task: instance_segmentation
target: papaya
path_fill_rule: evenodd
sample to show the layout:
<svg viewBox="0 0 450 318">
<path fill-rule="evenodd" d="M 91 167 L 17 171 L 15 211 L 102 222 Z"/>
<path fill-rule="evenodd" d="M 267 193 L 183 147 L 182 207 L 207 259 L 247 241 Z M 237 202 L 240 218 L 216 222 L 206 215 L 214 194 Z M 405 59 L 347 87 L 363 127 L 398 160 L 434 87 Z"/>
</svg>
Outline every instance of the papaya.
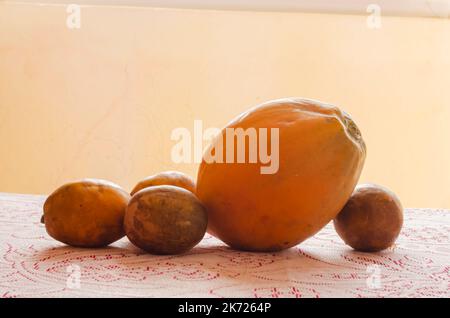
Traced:
<svg viewBox="0 0 450 318">
<path fill-rule="evenodd" d="M 235 249 L 264 252 L 279 251 L 296 245 L 315 234 L 328 223 L 333 220 L 346 203 L 356 185 L 363 167 L 366 155 L 366 147 L 359 129 L 349 115 L 335 106 L 314 100 L 295 98 L 287 98 L 267 102 L 250 109 L 233 120 L 214 138 L 204 154 L 203 159 L 198 169 L 196 193 L 208 212 L 208 232 Z M 277 163 L 269 162 L 267 158 L 278 159 Z"/>
<path fill-rule="evenodd" d="M 68 183 L 60 187 L 50 194 L 46 200 L 43 207 L 44 213 L 41 220 L 45 225 L 47 231 L 50 236 L 59 241 L 72 246 L 81 247 L 101 247 L 106 246 L 116 241 L 124 236 L 123 221 L 126 208 L 131 196 L 123 189 L 119 186 L 111 182 L 98 179 L 84 179 L 82 180 Z"/>
</svg>

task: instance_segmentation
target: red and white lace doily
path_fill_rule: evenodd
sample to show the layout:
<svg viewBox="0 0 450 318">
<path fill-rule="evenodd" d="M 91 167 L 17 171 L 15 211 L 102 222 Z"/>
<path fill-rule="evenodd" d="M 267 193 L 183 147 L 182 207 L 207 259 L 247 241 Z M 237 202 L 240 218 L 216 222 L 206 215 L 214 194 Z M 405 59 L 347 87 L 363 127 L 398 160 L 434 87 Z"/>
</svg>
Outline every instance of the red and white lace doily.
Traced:
<svg viewBox="0 0 450 318">
<path fill-rule="evenodd" d="M 39 221 L 44 197 L 39 196 L 0 194 L 0 296 L 5 297 L 336 297 L 450 297 L 450 211 L 441 209 L 406 209 L 404 227 L 396 245 L 391 249 L 374 254 L 356 252 L 344 245 L 330 224 L 313 237 L 294 248 L 278 253 L 263 254 L 234 251 L 208 234 L 196 248 L 184 255 L 174 256 L 155 256 L 146 254 L 132 245 L 125 238 L 104 249 L 85 249 L 68 247 L 50 238 Z"/>
</svg>

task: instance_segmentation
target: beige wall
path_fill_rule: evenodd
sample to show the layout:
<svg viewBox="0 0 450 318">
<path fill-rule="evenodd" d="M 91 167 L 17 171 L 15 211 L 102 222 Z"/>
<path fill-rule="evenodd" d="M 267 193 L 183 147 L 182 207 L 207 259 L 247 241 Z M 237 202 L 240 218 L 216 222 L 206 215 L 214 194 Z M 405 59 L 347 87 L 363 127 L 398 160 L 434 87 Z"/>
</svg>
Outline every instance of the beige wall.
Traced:
<svg viewBox="0 0 450 318">
<path fill-rule="evenodd" d="M 362 179 L 383 184 L 397 192 L 406 206 L 450 207 L 450 20 L 439 19 L 382 17 L 382 30 L 367 29 L 365 16 L 251 12 L 171 10 L 140 8 L 83 7 L 81 30 L 70 30 L 65 25 L 66 15 L 65 6 L 0 5 L 0 192 L 47 193 L 66 180 L 88 176 L 110 179 L 128 188 L 141 177 L 165 169 L 177 169 L 195 175 L 196 165 L 179 165 L 172 163 L 170 134 L 174 127 L 192 127 L 194 119 L 203 119 L 207 126 L 221 126 L 249 106 L 270 99 L 288 96 L 302 96 L 336 103 L 353 115 L 362 131 L 368 146 L 368 156 Z"/>
</svg>

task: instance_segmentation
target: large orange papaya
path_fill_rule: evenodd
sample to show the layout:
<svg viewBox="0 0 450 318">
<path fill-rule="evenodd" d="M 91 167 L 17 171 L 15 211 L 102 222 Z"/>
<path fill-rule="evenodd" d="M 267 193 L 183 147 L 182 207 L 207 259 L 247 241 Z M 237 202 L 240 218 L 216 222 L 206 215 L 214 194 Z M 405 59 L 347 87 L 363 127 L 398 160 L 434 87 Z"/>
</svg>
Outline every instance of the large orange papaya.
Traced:
<svg viewBox="0 0 450 318">
<path fill-rule="evenodd" d="M 313 235 L 334 218 L 346 203 L 357 183 L 365 160 L 366 148 L 359 130 L 349 115 L 334 106 L 313 100 L 294 98 L 288 98 L 268 102 L 251 109 L 236 118 L 215 137 L 205 153 L 198 172 L 197 194 L 207 209 L 209 221 L 208 231 L 233 248 L 254 251 L 277 251 L 294 246 Z"/>
</svg>

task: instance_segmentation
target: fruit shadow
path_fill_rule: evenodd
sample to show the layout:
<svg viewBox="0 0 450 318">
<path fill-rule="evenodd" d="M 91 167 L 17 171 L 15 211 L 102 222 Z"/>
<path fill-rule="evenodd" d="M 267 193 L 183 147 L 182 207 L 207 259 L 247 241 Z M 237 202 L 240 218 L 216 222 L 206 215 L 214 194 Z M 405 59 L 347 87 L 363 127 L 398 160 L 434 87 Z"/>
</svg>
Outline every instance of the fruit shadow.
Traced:
<svg viewBox="0 0 450 318">
<path fill-rule="evenodd" d="M 170 279 L 189 281 L 202 280 L 227 280 L 231 286 L 248 283 L 255 284 L 271 281 L 290 284 L 300 282 L 303 278 L 320 277 L 322 272 L 339 271 L 343 265 L 342 260 L 317 251 L 305 250 L 298 246 L 279 252 L 271 253 L 249 252 L 235 250 L 222 243 L 204 245 L 200 244 L 188 252 L 180 255 L 152 255 L 136 247 L 127 240 L 122 240 L 112 245 L 104 248 L 79 248 L 67 246 L 66 245 L 38 250 L 33 255 L 33 261 L 47 262 L 51 265 L 68 266 L 75 264 L 79 265 L 82 270 L 99 270 L 100 275 L 109 270 L 138 273 L 153 275 L 165 275 Z M 369 255 L 365 253 L 356 252 L 350 249 L 346 249 L 339 253 L 342 258 L 359 259 L 361 262 L 361 255 Z M 374 264 L 371 259 L 376 255 L 372 255 L 367 262 Z"/>
<path fill-rule="evenodd" d="M 295 248 L 288 249 L 280 252 L 271 253 L 251 252 L 235 250 L 222 243 L 204 246 L 200 245 L 186 253 L 178 255 L 151 255 L 128 243 L 126 249 L 128 253 L 133 253 L 130 259 L 122 258 L 117 259 L 117 263 L 131 271 L 145 270 L 149 268 L 154 271 L 163 273 L 172 279 L 188 281 L 221 280 L 232 286 L 262 284 L 272 281 L 291 283 L 292 273 L 301 270 L 303 276 L 316 271 L 310 259 Z"/>
</svg>

